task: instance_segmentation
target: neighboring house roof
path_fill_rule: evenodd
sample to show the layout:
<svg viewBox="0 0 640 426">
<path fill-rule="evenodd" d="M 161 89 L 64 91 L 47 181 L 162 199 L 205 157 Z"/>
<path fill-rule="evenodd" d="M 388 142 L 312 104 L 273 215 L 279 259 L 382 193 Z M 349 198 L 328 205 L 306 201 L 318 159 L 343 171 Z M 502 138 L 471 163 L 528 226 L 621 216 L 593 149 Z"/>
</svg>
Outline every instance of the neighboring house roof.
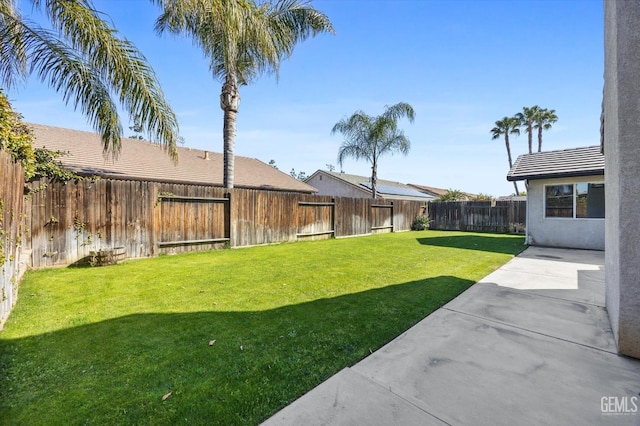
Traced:
<svg viewBox="0 0 640 426">
<path fill-rule="evenodd" d="M 527 199 L 526 195 L 517 195 L 519 196 L 514 195 L 511 195 L 507 196 L 500 196 L 496 198 L 496 201 L 526 201 Z"/>
<path fill-rule="evenodd" d="M 386 199 L 409 200 L 428 200 L 434 198 L 431 195 L 423 193 L 408 185 L 398 182 L 381 179 L 377 179 L 376 188 L 378 195 L 382 198 Z M 322 170 L 318 170 L 307 178 L 306 182 L 312 181 L 320 175 L 324 174 L 335 178 L 345 184 L 371 194 L 371 188 L 370 177 L 349 174 L 337 172 L 333 172 Z"/>
<path fill-rule="evenodd" d="M 447 189 L 445 189 L 427 186 L 414 184 L 409 183 L 408 185 L 417 189 L 420 191 L 432 196 L 437 197 L 444 195 L 450 191 Z"/>
<path fill-rule="evenodd" d="M 121 151 L 116 160 L 103 154 L 103 147 L 100 135 L 88 132 L 30 123 L 35 137 L 35 146 L 69 153 L 58 159 L 64 166 L 81 175 L 97 175 L 105 178 L 125 180 L 138 180 L 218 186 L 223 186 L 223 154 L 182 147 L 178 147 L 178 164 L 173 164 L 169 156 L 161 146 L 147 141 L 123 138 Z M 314 193 L 318 190 L 256 159 L 235 155 L 234 187 L 310 193 Z"/>
<path fill-rule="evenodd" d="M 436 198 L 443 196 L 449 193 L 450 191 L 449 189 L 445 189 L 426 186 L 422 185 L 412 184 L 407 184 L 410 186 L 415 188 L 424 193 L 431 195 Z M 462 192 L 467 200 L 471 200 L 477 197 L 477 195 L 472 193 Z"/>
<path fill-rule="evenodd" d="M 506 177 L 508 181 L 543 179 L 548 178 L 595 175 L 603 175 L 605 166 L 604 155 L 602 154 L 600 146 L 585 147 L 520 155 Z"/>
</svg>

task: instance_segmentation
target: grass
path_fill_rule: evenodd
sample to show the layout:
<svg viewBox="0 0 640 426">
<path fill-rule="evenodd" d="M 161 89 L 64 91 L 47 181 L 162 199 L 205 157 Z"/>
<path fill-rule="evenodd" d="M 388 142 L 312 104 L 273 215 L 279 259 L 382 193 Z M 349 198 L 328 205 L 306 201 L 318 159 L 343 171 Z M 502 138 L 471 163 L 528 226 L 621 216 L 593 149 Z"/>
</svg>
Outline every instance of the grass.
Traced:
<svg viewBox="0 0 640 426">
<path fill-rule="evenodd" d="M 204 252 L 134 261 L 108 267 L 51 269 L 28 273 L 20 289 L 20 299 L 0 336 L 0 424 L 257 424 L 340 370 L 356 363 L 462 292 L 525 248 L 521 236 L 424 231 L 211 252 Z"/>
</svg>

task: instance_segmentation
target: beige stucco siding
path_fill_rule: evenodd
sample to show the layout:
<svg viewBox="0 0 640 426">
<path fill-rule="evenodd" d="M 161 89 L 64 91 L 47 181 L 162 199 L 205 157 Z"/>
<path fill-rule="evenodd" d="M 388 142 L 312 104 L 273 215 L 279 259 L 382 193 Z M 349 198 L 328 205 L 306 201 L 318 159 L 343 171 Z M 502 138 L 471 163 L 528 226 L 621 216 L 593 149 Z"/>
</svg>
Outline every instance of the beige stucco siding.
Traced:
<svg viewBox="0 0 640 426">
<path fill-rule="evenodd" d="M 585 249 L 604 250 L 605 242 L 605 219 L 569 218 L 545 218 L 545 200 L 544 187 L 548 185 L 572 184 L 584 182 L 593 183 L 604 183 L 604 175 L 594 176 L 533 180 L 528 182 L 527 195 L 528 209 L 527 213 L 528 221 L 528 230 L 527 235 L 529 244 L 535 245 Z"/>
<path fill-rule="evenodd" d="M 370 198 L 371 194 L 368 190 L 360 189 L 354 186 L 339 180 L 327 174 L 317 174 L 305 182 L 319 190 L 318 195 L 322 195 L 357 198 Z"/>
</svg>

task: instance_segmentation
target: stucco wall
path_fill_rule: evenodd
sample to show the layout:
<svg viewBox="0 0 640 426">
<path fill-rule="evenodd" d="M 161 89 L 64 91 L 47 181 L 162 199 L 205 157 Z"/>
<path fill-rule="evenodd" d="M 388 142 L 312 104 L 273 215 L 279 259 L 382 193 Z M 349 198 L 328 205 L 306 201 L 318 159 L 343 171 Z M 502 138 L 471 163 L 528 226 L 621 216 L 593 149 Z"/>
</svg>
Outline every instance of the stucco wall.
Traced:
<svg viewBox="0 0 640 426">
<path fill-rule="evenodd" d="M 365 190 L 360 189 L 346 183 L 326 174 L 317 174 L 305 182 L 319 190 L 318 195 L 338 196 L 356 198 L 371 198 L 371 193 Z"/>
<path fill-rule="evenodd" d="M 640 51 L 640 2 L 608 0 L 604 2 L 605 20 L 605 54 L 604 127 L 605 165 L 607 185 L 606 196 L 607 209 L 606 226 L 605 274 L 606 288 L 606 305 L 619 352 L 640 359 L 640 249 L 640 142 Z"/>
<path fill-rule="evenodd" d="M 605 250 L 605 219 L 558 218 L 545 218 L 544 203 L 544 189 L 545 185 L 573 184 L 582 182 L 597 183 L 604 182 L 604 176 L 590 176 L 586 177 L 534 180 L 530 181 L 527 189 L 528 215 L 528 243 L 534 245 L 584 249 Z"/>
</svg>

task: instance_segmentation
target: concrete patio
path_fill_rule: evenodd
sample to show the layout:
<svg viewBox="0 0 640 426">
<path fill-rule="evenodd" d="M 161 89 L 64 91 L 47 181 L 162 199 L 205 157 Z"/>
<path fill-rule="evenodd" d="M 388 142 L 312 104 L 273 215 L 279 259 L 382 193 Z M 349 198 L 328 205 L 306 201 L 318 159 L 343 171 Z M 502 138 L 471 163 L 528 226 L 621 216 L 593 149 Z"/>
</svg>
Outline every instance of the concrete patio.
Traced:
<svg viewBox="0 0 640 426">
<path fill-rule="evenodd" d="M 530 247 L 524 252 L 372 355 L 352 367 L 344 369 L 266 421 L 264 425 L 608 425 L 640 425 L 640 360 L 618 355 L 604 304 L 604 252 Z"/>
</svg>

